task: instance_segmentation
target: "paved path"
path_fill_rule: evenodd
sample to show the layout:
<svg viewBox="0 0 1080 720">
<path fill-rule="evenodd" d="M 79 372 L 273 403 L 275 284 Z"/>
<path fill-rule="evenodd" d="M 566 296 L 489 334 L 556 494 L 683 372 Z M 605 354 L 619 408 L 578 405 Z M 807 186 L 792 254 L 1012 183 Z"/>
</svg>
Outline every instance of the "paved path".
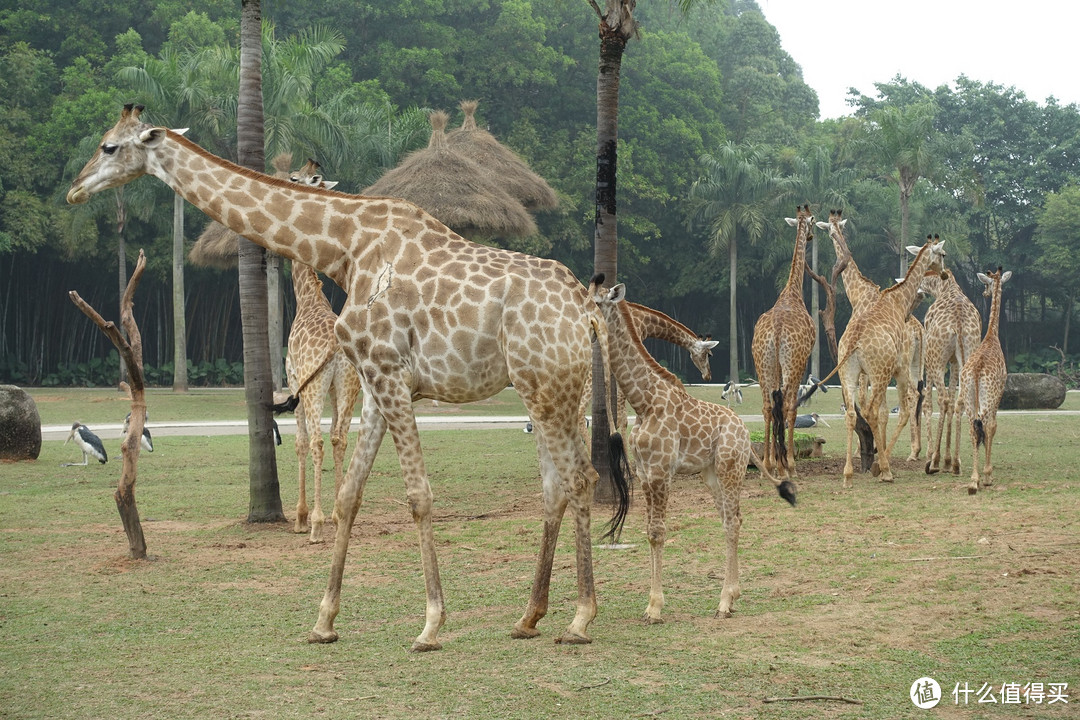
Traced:
<svg viewBox="0 0 1080 720">
<path fill-rule="evenodd" d="M 523 429 L 528 420 L 527 416 L 472 416 L 450 415 L 418 415 L 416 419 L 419 430 L 436 429 Z M 200 436 L 243 435 L 248 432 L 247 420 L 228 421 L 154 422 L 146 424 L 153 436 Z M 1012 410 L 998 412 L 1002 416 L 1012 415 L 1080 415 L 1080 410 Z M 66 439 L 70 430 L 70 425 L 48 425 L 42 427 L 42 441 Z M 90 428 L 103 439 L 117 439 L 121 437 L 122 424 L 95 424 Z M 294 417 L 277 418 L 280 432 L 284 435 L 292 435 L 297 431 Z M 739 412 L 740 417 L 749 424 L 762 422 L 762 415 L 747 410 Z M 828 422 L 843 423 L 843 414 L 820 414 Z M 323 427 L 329 429 L 330 418 L 323 418 Z M 357 430 L 358 424 L 354 417 L 352 431 Z"/>
</svg>

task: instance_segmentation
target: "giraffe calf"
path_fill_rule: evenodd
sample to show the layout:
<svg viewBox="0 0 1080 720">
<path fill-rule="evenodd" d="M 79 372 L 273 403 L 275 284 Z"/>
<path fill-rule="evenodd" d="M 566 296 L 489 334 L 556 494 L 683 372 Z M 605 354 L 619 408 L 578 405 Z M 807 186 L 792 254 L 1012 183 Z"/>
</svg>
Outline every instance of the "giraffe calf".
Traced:
<svg viewBox="0 0 1080 720">
<path fill-rule="evenodd" d="M 751 460 L 777 488 L 780 495 L 794 506 L 797 492 L 791 480 L 780 481 L 767 472 L 752 448 L 748 429 L 732 409 L 690 397 L 676 377 L 662 367 L 647 353 L 636 332 L 622 283 L 610 289 L 602 288 L 602 278 L 594 278 L 590 292 L 608 324 L 610 362 L 613 375 L 638 417 L 628 440 L 634 456 L 634 466 L 645 496 L 647 532 L 651 553 L 651 586 L 644 620 L 649 623 L 660 623 L 664 600 L 661 583 L 662 553 L 666 535 L 665 516 L 671 481 L 675 474 L 701 474 L 724 523 L 726 535 L 726 570 L 717 617 L 729 617 L 734 603 L 739 596 L 737 546 L 742 519 L 739 506 L 742 483 Z"/>
</svg>

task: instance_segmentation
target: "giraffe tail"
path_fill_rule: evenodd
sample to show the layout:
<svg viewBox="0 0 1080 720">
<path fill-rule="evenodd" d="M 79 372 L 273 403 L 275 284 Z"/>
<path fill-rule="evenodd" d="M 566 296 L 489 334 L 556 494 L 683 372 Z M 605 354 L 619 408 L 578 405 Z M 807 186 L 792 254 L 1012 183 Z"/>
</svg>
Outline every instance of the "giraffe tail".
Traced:
<svg viewBox="0 0 1080 720">
<path fill-rule="evenodd" d="M 783 394 L 782 390 L 772 390 L 772 401 L 773 401 L 771 422 L 772 426 L 772 434 L 778 450 L 778 461 L 783 467 L 787 467 L 785 431 L 785 426 L 783 410 Z"/>
<path fill-rule="evenodd" d="M 622 435 L 614 432 L 609 439 L 609 460 L 612 473 L 613 486 L 616 498 L 616 506 L 602 539 L 609 539 L 614 543 L 618 542 L 628 513 L 632 494 L 631 475 L 629 461 Z"/>
<path fill-rule="evenodd" d="M 632 476 L 624 441 L 620 433 L 615 429 L 616 417 L 611 406 L 611 393 L 607 391 L 614 381 L 611 374 L 606 322 L 593 304 L 588 311 L 593 336 L 600 350 L 603 370 L 603 394 L 610 433 L 608 445 L 609 465 L 612 477 L 612 484 L 616 502 L 612 517 L 602 538 L 618 542 L 629 508 L 632 496 Z M 590 285 L 597 288 L 604 283 L 604 274 L 598 273 L 592 279 Z"/>
<path fill-rule="evenodd" d="M 781 481 L 766 470 L 761 460 L 756 454 L 751 445 L 750 450 L 751 460 L 761 473 L 774 484 L 781 498 L 787 501 L 792 506 L 796 506 L 796 486 L 789 480 L 785 480 Z"/>
<path fill-rule="evenodd" d="M 280 414 L 286 412 L 293 412 L 299 403 L 299 399 L 298 395 L 289 395 L 285 401 L 271 405 L 271 411 L 275 414 Z"/>
</svg>

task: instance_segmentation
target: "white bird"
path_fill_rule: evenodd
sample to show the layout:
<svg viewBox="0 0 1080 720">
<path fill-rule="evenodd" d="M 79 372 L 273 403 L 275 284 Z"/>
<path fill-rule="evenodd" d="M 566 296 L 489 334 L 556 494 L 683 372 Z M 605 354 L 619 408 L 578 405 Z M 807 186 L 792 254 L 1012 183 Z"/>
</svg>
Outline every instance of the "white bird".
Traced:
<svg viewBox="0 0 1080 720">
<path fill-rule="evenodd" d="M 142 433 L 141 446 L 149 452 L 153 452 L 153 443 L 151 434 L 145 424 L 148 419 L 148 413 L 146 413 L 144 417 L 144 425 Z M 122 431 L 123 436 L 126 437 L 128 433 L 131 416 L 129 411 L 125 419 Z"/>
<path fill-rule="evenodd" d="M 795 428 L 807 428 L 816 426 L 819 422 L 826 427 L 830 427 L 828 423 L 816 413 L 811 413 L 809 414 L 797 415 L 795 422 Z"/>
<path fill-rule="evenodd" d="M 86 466 L 88 462 L 88 457 L 93 455 L 102 465 L 108 462 L 107 454 L 101 439 L 87 427 L 76 420 L 73 424 L 65 445 L 69 441 L 74 440 L 76 445 L 82 450 L 83 459 L 82 463 L 62 463 L 61 466 L 73 466 L 77 465 Z"/>
</svg>

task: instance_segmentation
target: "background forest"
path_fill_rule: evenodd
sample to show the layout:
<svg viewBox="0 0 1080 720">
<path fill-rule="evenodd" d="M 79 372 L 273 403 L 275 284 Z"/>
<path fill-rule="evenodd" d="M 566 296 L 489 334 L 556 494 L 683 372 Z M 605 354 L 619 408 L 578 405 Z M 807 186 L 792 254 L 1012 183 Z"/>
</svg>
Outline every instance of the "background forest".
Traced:
<svg viewBox="0 0 1080 720">
<path fill-rule="evenodd" d="M 816 95 L 753 0 L 696 3 L 686 14 L 661 1 L 639 3 L 635 14 L 642 27 L 623 57 L 619 117 L 619 274 L 631 297 L 721 341 L 714 353 L 715 377 L 724 378 L 729 341 L 730 258 L 737 253 L 737 346 L 742 372 L 751 375 L 750 335 L 755 319 L 772 305 L 790 267 L 794 233 L 782 220 L 804 202 L 824 221 L 830 208 L 843 208 L 852 252 L 864 274 L 888 286 L 904 267 L 904 246 L 940 234 L 962 287 L 986 316 L 975 272 L 1003 266 L 1015 274 L 1004 295 L 1001 335 L 1010 370 L 1068 370 L 1070 317 L 1080 277 L 1080 110 L 966 76 L 934 89 L 901 78 L 882 78 L 873 97 L 851 93 L 852 116 L 820 122 Z M 104 4 L 67 0 L 0 2 L 0 306 L 0 384 L 112 384 L 118 376 L 115 350 L 66 297 L 72 288 L 111 319 L 138 248 L 145 248 L 149 265 L 135 301 L 149 383 L 173 382 L 173 193 L 161 182 L 146 178 L 77 208 L 65 205 L 63 194 L 125 102 L 143 102 L 148 122 L 190 129 L 187 136 L 216 154 L 235 160 L 239 48 L 237 4 L 218 0 L 118 0 Z M 289 151 L 297 161 L 315 157 L 340 191 L 359 192 L 428 141 L 430 110 L 450 111 L 452 128 L 461 122 L 460 100 L 479 100 L 478 123 L 518 154 L 558 192 L 559 208 L 537 213 L 538 235 L 492 242 L 564 262 L 585 282 L 592 273 L 596 140 L 597 20 L 587 0 L 382 0 L 378 3 L 264 0 L 263 75 L 267 160 Z M 236 272 L 185 264 L 183 270 L 189 380 L 193 385 L 242 383 L 240 319 Z M 184 216 L 185 255 L 207 224 L 206 217 L 189 205 Z M 653 352 L 678 374 L 695 379 L 686 355 L 658 345 Z M 831 268 L 833 248 L 821 231 L 818 268 Z M 841 332 L 850 308 L 840 299 L 837 320 Z M 834 364 L 822 346 L 821 370 Z M 339 307 L 342 291 L 328 287 Z"/>
</svg>

